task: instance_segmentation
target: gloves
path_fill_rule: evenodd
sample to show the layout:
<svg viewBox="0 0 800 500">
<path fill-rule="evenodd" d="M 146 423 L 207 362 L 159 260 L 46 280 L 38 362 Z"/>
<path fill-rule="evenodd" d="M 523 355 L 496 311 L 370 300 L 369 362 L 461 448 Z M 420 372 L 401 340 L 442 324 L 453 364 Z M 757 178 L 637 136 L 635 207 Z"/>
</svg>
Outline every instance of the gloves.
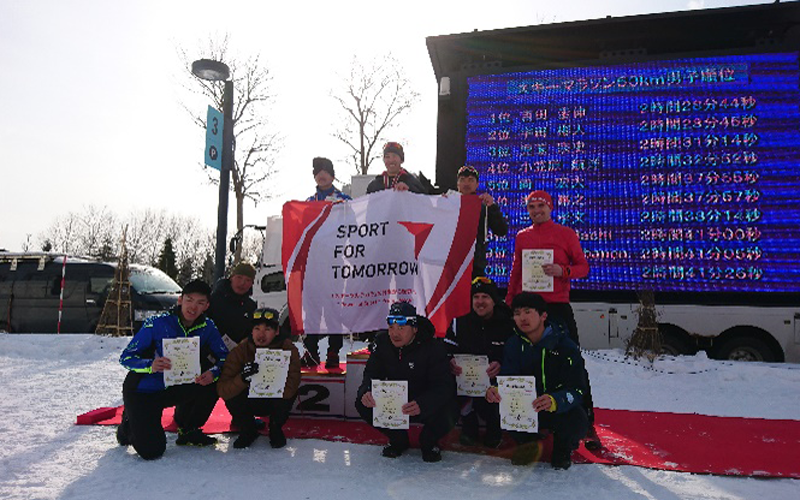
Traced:
<svg viewBox="0 0 800 500">
<path fill-rule="evenodd" d="M 259 369 L 258 363 L 254 362 L 249 362 L 244 365 L 241 374 L 241 376 L 245 383 L 249 383 L 251 379 L 254 375 L 258 373 Z"/>
</svg>

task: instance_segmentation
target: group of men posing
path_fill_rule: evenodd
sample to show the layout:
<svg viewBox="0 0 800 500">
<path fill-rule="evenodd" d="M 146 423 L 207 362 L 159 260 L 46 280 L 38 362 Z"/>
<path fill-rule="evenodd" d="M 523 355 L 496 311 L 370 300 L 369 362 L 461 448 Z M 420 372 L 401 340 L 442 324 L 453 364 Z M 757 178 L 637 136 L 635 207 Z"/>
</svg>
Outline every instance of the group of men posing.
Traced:
<svg viewBox="0 0 800 500">
<path fill-rule="evenodd" d="M 570 280 L 587 276 L 589 268 L 575 232 L 551 221 L 552 199 L 545 191 L 531 192 L 525 199 L 532 225 L 516 234 L 514 261 L 505 304 L 495 284 L 483 275 L 487 226 L 497 235 L 506 235 L 509 226 L 490 194 L 481 194 L 482 207 L 475 254 L 470 313 L 454 320 L 444 340 L 434 338 L 433 325 L 408 302 L 392 303 L 387 319 L 388 330 L 378 333 L 354 404 L 362 418 L 371 425 L 375 401 L 371 392 L 371 380 L 408 380 L 408 400 L 401 411 L 423 425 L 419 440 L 425 462 L 441 461 L 439 441 L 462 417 L 461 444 L 479 446 L 479 418 L 486 422 L 482 446 L 498 448 L 502 441 L 499 407 L 501 397 L 496 386 L 497 375 L 535 376 L 538 397 L 533 401 L 541 429 L 553 432 L 554 444 L 551 466 L 564 470 L 571 465 L 571 455 L 583 438 L 588 449 L 601 447 L 594 428 L 590 384 L 578 346 L 577 326 L 569 302 Z M 217 442 L 201 431 L 219 397 L 223 398 L 240 433 L 233 446 L 244 449 L 253 443 L 267 424 L 256 416 L 269 416 L 269 443 L 277 449 L 287 443 L 282 430 L 299 388 L 301 364 L 319 364 L 318 344 L 320 336 L 307 336 L 304 363 L 289 337 L 280 333 L 277 310 L 257 308 L 248 295 L 256 272 L 250 264 L 240 264 L 213 290 L 199 279 L 186 285 L 174 311 L 148 319 L 121 355 L 120 362 L 130 370 L 123 385 L 124 415 L 116 436 L 121 445 L 131 445 L 143 459 L 159 458 L 165 451 L 166 439 L 160 419 L 164 407 L 176 406 L 174 417 L 180 432 L 175 444 L 206 446 Z M 248 398 L 249 382 L 259 369 L 255 359 L 256 348 L 282 349 L 292 354 L 282 399 Z M 163 339 L 199 336 L 201 373 L 192 384 L 165 387 L 163 373 L 172 366 L 162 353 Z M 403 169 L 404 153 L 401 144 L 390 142 L 383 148 L 386 171 L 369 184 L 368 193 L 386 189 L 427 192 L 418 179 Z M 453 354 L 485 355 L 489 361 L 487 374 L 492 384 L 483 398 L 456 397 L 455 376 L 461 372 Z M 553 277 L 553 292 L 522 292 L 522 251 L 526 249 L 553 249 L 553 263 L 542 266 L 545 274 Z M 334 170 L 330 160 L 315 157 L 312 168 L 318 191 L 308 201 L 334 201 L 350 199 L 333 186 Z M 511 462 L 522 465 L 535 461 L 541 452 L 542 433 L 508 432 L 515 444 Z M 381 453 L 388 458 L 400 457 L 409 447 L 408 431 L 379 429 L 390 441 Z M 479 173 L 469 165 L 459 169 L 457 188 L 462 195 L 477 194 Z M 331 335 L 325 366 L 337 368 L 342 335 Z"/>
</svg>

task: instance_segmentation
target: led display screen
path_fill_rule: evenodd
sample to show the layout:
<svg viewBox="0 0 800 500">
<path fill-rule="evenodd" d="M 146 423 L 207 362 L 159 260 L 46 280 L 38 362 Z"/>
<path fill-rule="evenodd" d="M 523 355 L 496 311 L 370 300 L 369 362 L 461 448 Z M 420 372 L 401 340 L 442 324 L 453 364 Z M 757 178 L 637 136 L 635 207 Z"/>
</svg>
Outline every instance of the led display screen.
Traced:
<svg viewBox="0 0 800 500">
<path fill-rule="evenodd" d="M 533 189 L 545 189 L 554 199 L 553 219 L 576 230 L 592 270 L 588 278 L 573 281 L 573 288 L 587 290 L 623 290 L 753 292 L 800 292 L 800 112 L 798 53 L 695 58 L 620 65 L 531 71 L 469 77 L 468 82 L 466 147 L 468 163 L 479 170 L 481 189 L 494 195 L 511 227 L 507 237 L 489 236 L 487 274 L 505 287 L 513 260 L 514 234 L 531 223 L 522 199 Z"/>
</svg>

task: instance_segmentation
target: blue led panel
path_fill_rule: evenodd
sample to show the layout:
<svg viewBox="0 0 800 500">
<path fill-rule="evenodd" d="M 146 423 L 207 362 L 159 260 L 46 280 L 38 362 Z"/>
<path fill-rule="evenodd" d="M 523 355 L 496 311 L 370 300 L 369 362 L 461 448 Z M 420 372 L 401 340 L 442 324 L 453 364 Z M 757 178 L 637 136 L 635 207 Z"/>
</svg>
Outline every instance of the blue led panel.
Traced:
<svg viewBox="0 0 800 500">
<path fill-rule="evenodd" d="M 590 277 L 572 282 L 575 288 L 587 290 L 734 291 L 800 292 L 800 104 L 798 53 L 697 58 L 621 65 L 536 71 L 472 77 L 468 79 L 466 160 L 481 173 L 481 189 L 494 195 L 512 225 L 508 237 L 489 237 L 487 274 L 506 286 L 512 262 L 514 234 L 530 223 L 522 198 L 533 189 L 544 189 L 554 197 L 553 219 L 576 230 L 591 266 Z"/>
</svg>

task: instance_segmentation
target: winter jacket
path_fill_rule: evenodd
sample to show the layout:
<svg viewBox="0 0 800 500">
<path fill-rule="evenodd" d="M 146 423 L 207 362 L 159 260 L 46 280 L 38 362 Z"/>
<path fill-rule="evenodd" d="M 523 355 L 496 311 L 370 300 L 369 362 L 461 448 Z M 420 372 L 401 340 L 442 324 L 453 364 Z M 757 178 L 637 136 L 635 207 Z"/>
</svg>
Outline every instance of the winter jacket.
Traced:
<svg viewBox="0 0 800 500">
<path fill-rule="evenodd" d="M 247 363 L 254 361 L 257 348 L 251 336 L 249 336 L 231 351 L 223 367 L 217 386 L 219 396 L 226 400 L 233 398 L 248 388 L 248 384 L 241 377 L 242 368 Z M 279 349 L 292 352 L 283 396 L 283 400 L 291 400 L 296 394 L 300 385 L 301 377 L 301 370 L 299 352 L 290 339 L 277 338 L 266 348 L 271 349 Z"/>
<path fill-rule="evenodd" d="M 201 372 L 211 370 L 215 380 L 219 377 L 228 351 L 213 321 L 204 316 L 200 316 L 191 327 L 185 329 L 179 318 L 179 308 L 175 307 L 172 311 L 148 318 L 123 351 L 120 357 L 120 363 L 126 368 L 141 375 L 136 386 L 136 392 L 152 393 L 161 391 L 165 389 L 163 372 L 153 373 L 151 369 L 155 356 L 163 357 L 163 340 L 190 337 L 200 337 L 200 352 Z M 210 367 L 209 356 L 213 356 L 215 363 Z"/>
<path fill-rule="evenodd" d="M 516 235 L 515 242 L 514 257 L 506 300 L 506 304 L 511 304 L 513 297 L 522 292 L 522 251 L 529 249 L 554 249 L 554 263 L 560 265 L 565 273 L 560 277 L 554 277 L 554 292 L 537 292 L 549 303 L 569 303 L 570 280 L 585 277 L 589 274 L 589 265 L 585 257 L 576 233 L 571 229 L 549 220 L 541 224 L 536 224 L 522 230 Z"/>
<path fill-rule="evenodd" d="M 494 235 L 501 236 L 505 236 L 508 232 L 508 223 L 499 207 L 496 203 L 490 206 L 481 205 L 481 210 L 475 247 L 473 270 L 473 276 L 484 276 L 487 261 L 486 254 L 486 227 L 488 222 L 488 227 Z"/>
<path fill-rule="evenodd" d="M 548 325 L 543 336 L 538 343 L 534 344 L 523 334 L 517 330 L 505 343 L 503 360 L 500 372 L 500 376 L 536 376 L 537 395 L 549 394 L 556 401 L 556 413 L 563 413 L 581 404 L 586 389 L 585 380 L 584 361 L 576 344 L 570 340 L 563 329 L 559 328 L 554 329 Z"/>
<path fill-rule="evenodd" d="M 514 333 L 514 325 L 510 309 L 503 302 L 495 306 L 493 316 L 486 321 L 473 311 L 452 321 L 444 339 L 449 355 L 456 354 L 487 355 L 490 362 L 502 362 L 505 342 Z"/>
<path fill-rule="evenodd" d="M 309 202 L 316 201 L 343 201 L 352 200 L 352 198 L 346 194 L 334 187 L 326 191 L 321 190 L 317 187 L 315 194 L 305 200 Z"/>
<path fill-rule="evenodd" d="M 410 344 L 397 349 L 392 343 L 387 331 L 382 331 L 375 336 L 375 347 L 366 364 L 361 385 L 357 393 L 358 402 L 366 392 L 371 391 L 371 380 L 408 381 L 408 400 L 417 402 L 421 411 L 420 416 L 423 420 L 437 413 L 452 401 L 455 396 L 455 379 L 450 372 L 448 355 L 441 341 L 433 338 L 434 327 L 423 317 L 422 322 L 415 337 Z"/>
<path fill-rule="evenodd" d="M 208 310 L 208 316 L 213 319 L 222 335 L 226 335 L 237 344 L 249 336 L 252 330 L 252 314 L 258 305 L 249 296 L 236 294 L 232 289 L 229 279 L 221 279 L 216 284 L 211 296 L 211 304 Z"/>
<path fill-rule="evenodd" d="M 408 185 L 410 191 L 415 193 L 424 194 L 428 194 L 428 192 L 416 176 L 403 170 L 399 174 L 398 182 L 403 182 Z M 375 177 L 369 184 L 366 191 L 367 194 L 391 188 L 391 181 L 387 183 L 388 177 L 386 180 L 382 174 Z"/>
</svg>

